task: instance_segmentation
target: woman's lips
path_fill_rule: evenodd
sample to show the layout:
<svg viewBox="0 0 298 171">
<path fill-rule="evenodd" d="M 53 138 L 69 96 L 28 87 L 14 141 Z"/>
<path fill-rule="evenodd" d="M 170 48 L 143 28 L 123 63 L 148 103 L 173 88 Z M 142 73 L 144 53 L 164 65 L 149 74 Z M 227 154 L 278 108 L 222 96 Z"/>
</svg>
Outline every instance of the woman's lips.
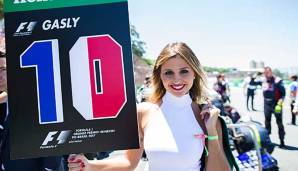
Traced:
<svg viewBox="0 0 298 171">
<path fill-rule="evenodd" d="M 170 85 L 171 88 L 177 91 L 182 90 L 184 88 L 185 84 L 180 84 L 178 85 Z"/>
</svg>

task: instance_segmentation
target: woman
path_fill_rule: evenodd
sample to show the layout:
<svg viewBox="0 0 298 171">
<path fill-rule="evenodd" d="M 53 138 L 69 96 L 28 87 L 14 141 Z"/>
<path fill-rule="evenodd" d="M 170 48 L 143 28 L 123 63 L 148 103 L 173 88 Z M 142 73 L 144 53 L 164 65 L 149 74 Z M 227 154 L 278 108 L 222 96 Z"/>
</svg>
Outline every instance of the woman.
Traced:
<svg viewBox="0 0 298 171">
<path fill-rule="evenodd" d="M 142 103 L 138 105 L 138 115 L 140 142 L 140 149 L 127 150 L 123 158 L 119 159 L 111 159 L 99 161 L 89 161 L 82 155 L 74 155 L 70 156 L 68 165 L 70 171 L 82 170 L 87 171 L 99 170 L 102 171 L 122 171 L 133 170 L 137 165 L 145 148 L 149 161 L 149 171 L 197 171 L 204 168 L 211 171 L 222 170 L 231 170 L 223 149 L 222 138 L 222 131 L 220 123 L 218 119 L 219 110 L 207 104 L 202 110 L 198 104 L 203 102 L 206 98 L 205 91 L 205 76 L 199 61 L 190 48 L 185 43 L 173 43 L 167 45 L 162 51 L 157 59 L 153 70 L 152 79 L 152 84 L 153 92 L 149 102 Z M 209 154 L 204 161 L 200 159 L 203 155 L 205 138 L 203 129 L 208 133 L 208 148 Z"/>
</svg>

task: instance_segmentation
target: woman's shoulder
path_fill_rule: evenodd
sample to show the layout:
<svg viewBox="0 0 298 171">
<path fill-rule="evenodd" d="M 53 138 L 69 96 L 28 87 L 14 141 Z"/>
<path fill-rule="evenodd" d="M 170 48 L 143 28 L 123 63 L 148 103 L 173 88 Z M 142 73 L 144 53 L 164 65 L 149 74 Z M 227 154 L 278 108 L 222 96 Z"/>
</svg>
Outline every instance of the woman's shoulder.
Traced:
<svg viewBox="0 0 298 171">
<path fill-rule="evenodd" d="M 159 109 L 159 105 L 154 103 L 148 102 L 141 102 L 143 103 L 139 103 L 137 106 L 137 109 L 138 113 L 142 115 L 142 114 L 146 114 L 157 110 Z"/>
<path fill-rule="evenodd" d="M 143 102 L 137 105 L 138 120 L 140 125 L 140 128 L 142 128 L 142 131 L 140 132 L 144 132 L 143 131 L 147 125 L 149 121 L 149 119 L 151 115 L 152 114 L 158 111 L 159 109 L 159 105 L 149 102 Z"/>
</svg>

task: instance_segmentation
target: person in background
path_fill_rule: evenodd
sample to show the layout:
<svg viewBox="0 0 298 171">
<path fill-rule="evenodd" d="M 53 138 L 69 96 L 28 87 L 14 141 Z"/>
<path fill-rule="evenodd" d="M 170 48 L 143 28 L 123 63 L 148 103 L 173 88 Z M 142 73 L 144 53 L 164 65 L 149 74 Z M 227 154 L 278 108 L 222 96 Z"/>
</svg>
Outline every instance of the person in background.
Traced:
<svg viewBox="0 0 298 171">
<path fill-rule="evenodd" d="M 291 123 L 292 125 L 296 125 L 296 115 L 293 111 L 295 102 L 297 95 L 298 88 L 297 75 L 294 75 L 290 77 L 291 81 L 292 81 L 289 87 L 290 87 L 290 91 L 291 107 L 291 112 L 292 116 Z"/>
<path fill-rule="evenodd" d="M 231 102 L 230 98 L 231 92 L 229 82 L 226 78 L 225 76 L 226 75 L 222 73 L 221 76 L 222 80 L 222 84 L 226 87 L 226 92 L 227 100 L 230 104 Z"/>
<path fill-rule="evenodd" d="M 225 82 L 223 80 L 222 74 L 218 74 L 216 78 L 217 78 L 216 82 L 214 83 L 213 88 L 215 91 L 221 95 L 221 98 L 223 102 L 224 103 L 228 102 L 227 88 Z"/>
<path fill-rule="evenodd" d="M 138 93 L 139 98 L 139 102 L 143 102 L 148 101 L 150 96 L 152 92 L 152 90 L 150 86 L 151 84 L 151 80 L 150 76 L 146 76 L 144 82 L 144 83 L 139 89 L 137 95 Z"/>
<path fill-rule="evenodd" d="M 285 130 L 283 125 L 282 116 L 282 107 L 285 96 L 286 95 L 285 90 L 284 84 L 282 79 L 273 75 L 272 70 L 270 67 L 265 67 L 264 70 L 264 77 L 265 77 L 264 81 L 262 85 L 263 90 L 264 102 L 265 125 L 265 126 L 269 134 L 271 133 L 271 121 L 272 113 L 275 115 L 276 121 L 278 127 L 278 131 L 280 142 L 280 148 L 285 148 L 285 144 L 284 140 L 285 136 Z"/>
<path fill-rule="evenodd" d="M 292 113 L 296 115 L 298 114 L 298 89 L 297 89 L 295 102 L 293 106 L 293 108 Z"/>
<path fill-rule="evenodd" d="M 4 121 L 6 117 L 7 113 L 7 94 L 6 77 L 6 66 L 5 53 L 1 51 L 0 52 L 0 91 L 1 89 L 0 94 L 0 134 L 3 130 L 3 127 Z"/>
<path fill-rule="evenodd" d="M 1 51 L 0 52 L 0 147 L 3 141 L 3 136 L 2 136 L 4 132 L 4 125 L 7 114 L 7 93 L 6 68 L 6 64 L 5 53 Z M 0 171 L 2 171 L 4 170 L 1 158 L 0 159 Z M 0 153 L 1 153 L 1 149 L 0 149 Z"/>
<path fill-rule="evenodd" d="M 209 103 L 200 107 L 206 100 L 206 81 L 204 72 L 199 61 L 191 49 L 184 43 L 171 43 L 164 48 L 157 59 L 153 70 L 152 79 L 152 94 L 148 102 L 140 103 L 137 107 L 139 129 L 140 147 L 139 149 L 126 150 L 123 157 L 115 159 L 97 160 L 88 160 L 83 154 L 71 155 L 68 161 L 69 171 L 78 171 L 76 170 L 89 171 L 97 170 L 104 171 L 129 171 L 134 169 L 137 165 L 145 148 L 147 154 L 149 171 L 164 171 L 168 170 L 175 171 L 197 171 L 201 170 L 224 171 L 229 171 L 233 168 L 229 163 L 223 148 L 222 130 L 221 123 L 218 117 L 220 111 Z M 205 134 L 207 134 L 209 155 L 204 155 L 205 143 Z M 206 160 L 200 158 L 205 156 Z"/>
<path fill-rule="evenodd" d="M 248 111 L 250 111 L 249 106 L 249 99 L 251 99 L 251 110 L 253 111 L 257 111 L 254 107 L 254 100 L 255 92 L 257 88 L 258 85 L 262 86 L 262 82 L 257 80 L 257 75 L 255 74 L 249 74 L 247 78 L 244 81 L 244 91 L 247 93 L 245 93 L 247 97 L 246 100 L 246 106 Z"/>
</svg>

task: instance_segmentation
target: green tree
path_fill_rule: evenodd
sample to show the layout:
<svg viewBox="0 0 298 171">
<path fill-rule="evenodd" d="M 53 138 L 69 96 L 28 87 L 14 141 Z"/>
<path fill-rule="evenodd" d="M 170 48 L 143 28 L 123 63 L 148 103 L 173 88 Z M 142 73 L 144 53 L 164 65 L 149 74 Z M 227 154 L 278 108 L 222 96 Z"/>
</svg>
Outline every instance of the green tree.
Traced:
<svg viewBox="0 0 298 171">
<path fill-rule="evenodd" d="M 154 59 L 144 58 L 143 59 L 149 66 L 153 66 L 155 62 L 155 60 Z"/>
<path fill-rule="evenodd" d="M 203 67 L 205 71 L 210 73 L 214 72 L 223 73 L 227 73 L 232 71 L 232 68 L 225 68 L 211 67 L 205 66 Z"/>
<path fill-rule="evenodd" d="M 132 44 L 132 48 L 133 54 L 134 54 L 140 57 L 144 57 L 143 56 L 146 51 L 145 50 L 146 43 L 140 40 L 140 36 L 136 29 L 134 25 L 130 25 L 131 37 Z"/>
</svg>

